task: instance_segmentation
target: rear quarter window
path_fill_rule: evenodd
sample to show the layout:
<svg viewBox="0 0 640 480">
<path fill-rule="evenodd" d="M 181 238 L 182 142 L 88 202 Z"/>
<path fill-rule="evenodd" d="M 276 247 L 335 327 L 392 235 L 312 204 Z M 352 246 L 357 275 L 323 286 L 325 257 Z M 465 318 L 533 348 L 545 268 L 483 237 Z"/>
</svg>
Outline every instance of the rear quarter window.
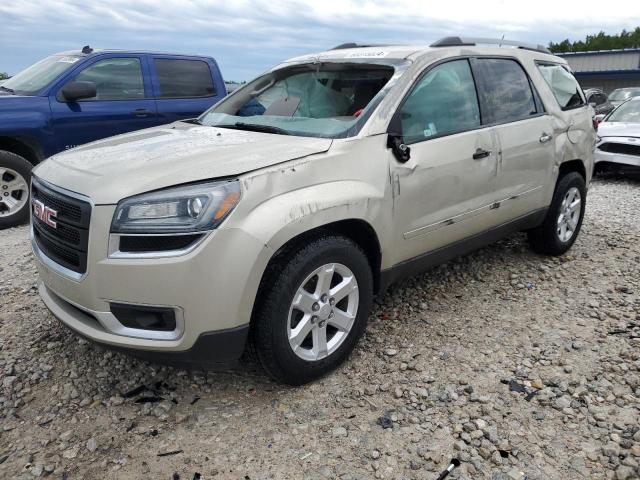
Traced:
<svg viewBox="0 0 640 480">
<path fill-rule="evenodd" d="M 198 60 L 174 59 L 154 59 L 160 90 L 160 98 L 183 98 L 206 97 L 215 95 L 216 93 L 209 66 L 206 62 Z"/>
<path fill-rule="evenodd" d="M 564 65 L 545 63 L 537 63 L 538 68 L 546 82 L 552 91 L 554 96 L 560 107 L 564 110 L 581 107 L 586 104 L 585 98 L 577 81 L 571 72 Z"/>
</svg>

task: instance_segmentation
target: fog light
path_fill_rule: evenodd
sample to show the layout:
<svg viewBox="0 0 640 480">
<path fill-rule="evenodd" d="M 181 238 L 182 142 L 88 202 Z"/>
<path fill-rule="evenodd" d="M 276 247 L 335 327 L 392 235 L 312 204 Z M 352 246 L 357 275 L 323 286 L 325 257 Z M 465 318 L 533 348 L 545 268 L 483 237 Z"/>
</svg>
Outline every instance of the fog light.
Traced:
<svg viewBox="0 0 640 480">
<path fill-rule="evenodd" d="M 111 303 L 110 308 L 111 312 L 123 326 L 134 329 L 156 331 L 174 331 L 176 328 L 176 317 L 174 309 L 161 307 L 152 307 Z"/>
</svg>

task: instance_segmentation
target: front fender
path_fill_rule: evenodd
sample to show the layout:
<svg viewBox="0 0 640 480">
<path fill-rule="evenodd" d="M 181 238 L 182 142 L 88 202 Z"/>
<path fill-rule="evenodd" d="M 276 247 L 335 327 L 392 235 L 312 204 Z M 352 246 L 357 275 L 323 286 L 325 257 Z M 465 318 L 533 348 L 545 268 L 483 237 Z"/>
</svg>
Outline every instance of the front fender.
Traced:
<svg viewBox="0 0 640 480">
<path fill-rule="evenodd" d="M 301 190 L 297 190 L 272 198 L 256 207 L 243 221 L 243 229 L 255 236 L 271 250 L 276 251 L 293 238 L 310 230 L 342 220 L 355 219 L 368 222 L 382 213 L 382 194 L 366 183 L 349 180 L 314 185 Z"/>
</svg>

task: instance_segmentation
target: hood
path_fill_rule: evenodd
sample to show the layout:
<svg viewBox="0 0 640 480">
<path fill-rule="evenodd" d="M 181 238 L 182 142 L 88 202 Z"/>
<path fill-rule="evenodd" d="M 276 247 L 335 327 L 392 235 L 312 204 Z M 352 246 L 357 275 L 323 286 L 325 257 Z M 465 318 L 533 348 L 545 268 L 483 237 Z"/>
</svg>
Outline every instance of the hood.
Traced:
<svg viewBox="0 0 640 480">
<path fill-rule="evenodd" d="M 0 111 L 15 110 L 26 110 L 37 104 L 46 104 L 48 107 L 49 100 L 45 97 L 20 95 L 14 94 L 0 90 Z"/>
<path fill-rule="evenodd" d="M 90 197 L 97 204 L 113 204 L 124 198 L 137 194 L 175 185 L 237 175 L 283 162 L 327 151 L 331 145 L 331 139 L 290 136 L 202 126 L 179 122 L 169 125 L 139 131 L 91 143 L 54 156 L 39 165 L 33 172 L 36 176 L 53 184 Z"/>
<path fill-rule="evenodd" d="M 603 122 L 598 125 L 598 136 L 602 138 L 605 137 L 634 137 L 639 139 L 638 142 L 640 145 L 640 123 L 612 122 Z"/>
</svg>

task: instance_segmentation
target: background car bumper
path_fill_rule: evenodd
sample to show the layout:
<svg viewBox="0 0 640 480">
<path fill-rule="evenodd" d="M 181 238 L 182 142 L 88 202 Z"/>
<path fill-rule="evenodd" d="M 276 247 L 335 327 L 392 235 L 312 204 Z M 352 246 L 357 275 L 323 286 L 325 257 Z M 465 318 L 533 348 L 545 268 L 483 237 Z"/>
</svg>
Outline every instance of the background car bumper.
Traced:
<svg viewBox="0 0 640 480">
<path fill-rule="evenodd" d="M 595 163 L 606 162 L 613 163 L 632 166 L 640 167 L 640 156 L 628 155 L 617 153 L 606 152 L 596 149 L 595 156 Z"/>
</svg>

